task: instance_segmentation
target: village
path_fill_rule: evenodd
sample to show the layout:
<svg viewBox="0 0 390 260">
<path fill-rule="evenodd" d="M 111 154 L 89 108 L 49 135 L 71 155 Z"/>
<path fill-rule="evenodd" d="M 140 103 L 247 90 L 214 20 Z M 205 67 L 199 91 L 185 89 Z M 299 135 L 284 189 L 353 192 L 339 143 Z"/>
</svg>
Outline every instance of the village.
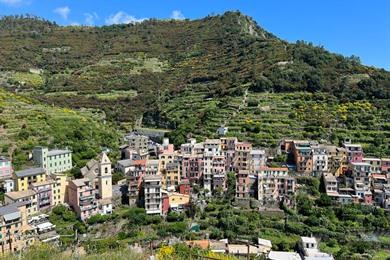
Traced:
<svg viewBox="0 0 390 260">
<path fill-rule="evenodd" d="M 0 174 L 4 196 L 4 203 L 0 208 L 1 234 L 1 250 L 3 254 L 22 250 L 38 241 L 45 243 L 54 243 L 60 239 L 54 225 L 49 220 L 48 215 L 53 207 L 63 205 L 74 211 L 79 219 L 84 222 L 95 215 L 110 215 L 122 204 L 145 209 L 146 214 L 164 217 L 170 212 L 186 212 L 194 204 L 201 206 L 207 204 L 207 198 L 226 193 L 233 180 L 235 203 L 240 207 L 256 208 L 259 212 L 279 210 L 280 204 L 290 209 L 295 206 L 294 194 L 301 188 L 296 179 L 301 176 L 310 176 L 320 179 L 324 185 L 324 193 L 336 204 L 363 204 L 390 210 L 390 158 L 374 158 L 365 156 L 362 146 L 347 140 L 340 147 L 311 140 L 282 140 L 278 146 L 272 153 L 267 149 L 252 147 L 251 143 L 225 136 L 226 132 L 219 132 L 221 137 L 217 139 L 206 139 L 201 142 L 193 138 L 175 148 L 168 138 L 159 137 L 143 132 L 134 131 L 124 136 L 123 145 L 119 147 L 120 157 L 114 164 L 109 157 L 110 151 L 105 150 L 87 163 L 80 171 L 81 178 L 71 177 L 68 173 L 73 167 L 71 149 L 65 148 L 58 149 L 36 146 L 31 152 L 30 160 L 35 166 L 17 171 L 13 170 L 12 161 L 5 157 L 0 157 Z M 209 249 L 213 252 L 238 256 L 263 255 L 270 259 L 333 259 L 332 255 L 320 251 L 315 237 L 302 237 L 297 252 L 277 251 L 273 250 L 271 241 L 258 237 L 258 244 L 231 242 L 226 239 L 218 240 L 209 239 L 184 241 L 188 246 Z M 123 178 L 113 185 L 113 173 L 120 173 Z M 188 229 L 198 229 L 195 224 Z"/>
</svg>

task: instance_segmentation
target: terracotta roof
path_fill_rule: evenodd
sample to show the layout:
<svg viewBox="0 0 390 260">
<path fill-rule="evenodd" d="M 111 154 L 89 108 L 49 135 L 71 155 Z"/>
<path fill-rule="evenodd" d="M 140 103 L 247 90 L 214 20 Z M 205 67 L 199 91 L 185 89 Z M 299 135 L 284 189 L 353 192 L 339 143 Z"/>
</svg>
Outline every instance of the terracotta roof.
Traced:
<svg viewBox="0 0 390 260">
<path fill-rule="evenodd" d="M 141 159 L 143 160 L 135 160 L 133 161 L 133 165 L 146 165 L 146 161 L 148 160 L 145 159 Z"/>
<path fill-rule="evenodd" d="M 269 167 L 263 166 L 265 167 L 261 167 L 260 170 L 266 170 L 281 171 L 288 171 L 288 168 L 286 167 Z"/>
<path fill-rule="evenodd" d="M 385 179 L 386 181 L 386 178 L 387 180 L 386 175 L 382 174 L 372 174 L 372 178 L 379 179 Z"/>
<path fill-rule="evenodd" d="M 208 249 L 210 245 L 210 241 L 208 240 L 192 240 L 190 241 L 186 241 L 185 243 L 189 246 L 194 247 L 198 247 L 202 249 Z"/>
</svg>

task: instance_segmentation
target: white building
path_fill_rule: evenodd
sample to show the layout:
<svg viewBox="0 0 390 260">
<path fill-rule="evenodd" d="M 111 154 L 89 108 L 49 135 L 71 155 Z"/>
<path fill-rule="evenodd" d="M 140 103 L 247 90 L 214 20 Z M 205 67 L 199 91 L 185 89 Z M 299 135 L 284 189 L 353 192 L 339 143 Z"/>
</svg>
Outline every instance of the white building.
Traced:
<svg viewBox="0 0 390 260">
<path fill-rule="evenodd" d="M 317 260 L 315 259 L 322 260 L 334 260 L 333 256 L 329 254 L 321 252 L 318 248 L 318 244 L 315 238 L 313 237 L 301 237 L 300 244 L 299 244 L 301 256 L 302 256 L 302 259 L 309 260 Z"/>
<path fill-rule="evenodd" d="M 145 176 L 143 180 L 144 200 L 144 206 L 147 214 L 157 214 L 161 215 L 162 213 L 162 192 L 161 188 L 162 182 L 162 176 L 160 175 L 148 175 L 150 176 Z"/>
<path fill-rule="evenodd" d="M 254 149 L 250 151 L 250 168 L 251 172 L 259 172 L 262 167 L 265 166 L 266 162 L 266 155 L 265 150 L 258 149 Z"/>
<path fill-rule="evenodd" d="M 222 151 L 221 147 L 221 143 L 220 139 L 207 139 L 204 143 L 204 156 L 203 161 L 204 159 L 203 176 L 203 186 L 205 190 L 208 190 L 208 194 L 211 195 L 212 188 L 213 170 L 213 165 L 214 157 L 217 156 L 221 156 Z"/>
<path fill-rule="evenodd" d="M 319 146 L 314 146 L 312 147 L 313 155 L 313 175 L 318 177 L 321 176 L 322 176 L 322 174 L 328 171 L 328 151 L 326 147 L 327 146 L 317 145 Z"/>
</svg>

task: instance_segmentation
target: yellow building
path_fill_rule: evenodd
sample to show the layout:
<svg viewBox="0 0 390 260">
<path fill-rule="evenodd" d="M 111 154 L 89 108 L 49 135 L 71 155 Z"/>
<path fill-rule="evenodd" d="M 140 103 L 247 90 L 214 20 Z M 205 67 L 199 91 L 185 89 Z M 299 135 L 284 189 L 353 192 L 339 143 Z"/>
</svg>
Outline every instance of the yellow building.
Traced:
<svg viewBox="0 0 390 260">
<path fill-rule="evenodd" d="M 162 188 L 168 190 L 175 190 L 176 188 L 179 184 L 181 180 L 180 169 L 180 165 L 177 163 L 166 163 L 166 168 L 162 170 Z"/>
<path fill-rule="evenodd" d="M 328 156 L 329 160 L 328 165 L 328 170 L 329 172 L 337 177 L 343 175 L 344 172 L 347 168 L 347 149 L 330 145 L 326 147 L 326 148 L 328 152 Z"/>
<path fill-rule="evenodd" d="M 38 209 L 37 196 L 35 191 L 28 189 L 30 190 L 19 191 L 9 192 L 4 194 L 4 200 L 5 204 L 24 203 L 25 203 L 27 217 L 29 217 L 33 215 L 38 213 Z"/>
<path fill-rule="evenodd" d="M 177 185 L 179 184 L 180 180 L 180 166 L 178 162 L 180 161 L 180 156 L 178 153 L 174 152 L 164 151 L 165 152 L 159 155 L 158 172 L 157 174 L 161 174 L 162 176 L 162 188 L 165 189 L 170 190 L 174 190 Z"/>
<path fill-rule="evenodd" d="M 31 227 L 27 224 L 27 213 L 26 209 L 25 202 L 19 202 L 5 206 L 0 207 L 0 242 L 1 240 L 0 248 L 2 255 L 7 254 L 13 252 L 22 250 L 26 248 L 34 242 L 34 238 L 28 236 L 29 231 L 31 231 Z"/>
<path fill-rule="evenodd" d="M 15 186 L 17 191 L 24 191 L 28 189 L 29 189 L 30 184 L 35 183 L 43 182 L 46 181 L 46 177 L 47 177 L 45 169 L 41 168 L 32 168 L 28 169 L 19 171 L 16 171 L 14 175 L 15 181 Z"/>
<path fill-rule="evenodd" d="M 190 200 L 190 195 L 178 193 L 177 192 L 173 192 L 168 194 L 169 201 L 169 205 L 171 209 L 182 209 L 187 205 L 189 204 Z"/>
<path fill-rule="evenodd" d="M 59 173 L 54 173 L 56 174 L 51 174 L 50 176 L 54 183 L 53 182 L 52 192 L 53 190 L 52 199 L 52 205 L 55 206 L 61 204 L 63 204 L 66 200 L 66 188 L 68 184 L 68 178 L 65 174 Z"/>
</svg>

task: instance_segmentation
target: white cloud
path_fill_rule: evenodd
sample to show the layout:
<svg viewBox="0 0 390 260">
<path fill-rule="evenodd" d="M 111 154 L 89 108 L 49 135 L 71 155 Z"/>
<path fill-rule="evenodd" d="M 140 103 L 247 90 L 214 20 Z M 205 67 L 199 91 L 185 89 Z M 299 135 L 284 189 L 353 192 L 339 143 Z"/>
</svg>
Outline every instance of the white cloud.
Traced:
<svg viewBox="0 0 390 260">
<path fill-rule="evenodd" d="M 122 11 L 119 11 L 118 13 L 112 14 L 105 20 L 106 24 L 110 25 L 113 24 L 120 24 L 139 23 L 147 19 L 145 18 L 141 18 L 139 19 Z"/>
<path fill-rule="evenodd" d="M 171 19 L 179 20 L 181 20 L 185 19 L 185 18 L 181 11 L 179 10 L 174 10 L 173 12 L 172 10 Z"/>
<path fill-rule="evenodd" d="M 70 9 L 68 6 L 63 6 L 65 7 L 59 7 L 53 10 L 53 12 L 59 15 L 64 19 L 67 20 L 69 14 L 71 10 Z"/>
<path fill-rule="evenodd" d="M 0 2 L 5 4 L 8 5 L 17 5 L 22 4 L 23 0 L 0 0 Z"/>
<path fill-rule="evenodd" d="M 91 26 L 95 24 L 95 20 L 99 19 L 99 18 L 96 12 L 92 12 L 94 13 L 84 13 L 85 19 L 85 24 Z"/>
</svg>

